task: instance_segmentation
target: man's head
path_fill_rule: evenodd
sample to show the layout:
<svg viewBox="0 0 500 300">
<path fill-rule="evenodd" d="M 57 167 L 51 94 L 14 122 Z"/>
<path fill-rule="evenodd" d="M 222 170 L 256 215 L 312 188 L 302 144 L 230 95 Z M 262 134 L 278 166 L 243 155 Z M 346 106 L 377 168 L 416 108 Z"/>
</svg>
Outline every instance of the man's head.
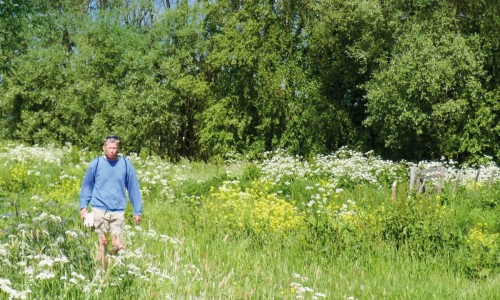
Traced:
<svg viewBox="0 0 500 300">
<path fill-rule="evenodd" d="M 115 160 L 119 157 L 118 156 L 120 145 L 120 140 L 118 136 L 114 135 L 108 135 L 104 140 L 102 148 L 107 159 L 110 160 Z"/>
</svg>

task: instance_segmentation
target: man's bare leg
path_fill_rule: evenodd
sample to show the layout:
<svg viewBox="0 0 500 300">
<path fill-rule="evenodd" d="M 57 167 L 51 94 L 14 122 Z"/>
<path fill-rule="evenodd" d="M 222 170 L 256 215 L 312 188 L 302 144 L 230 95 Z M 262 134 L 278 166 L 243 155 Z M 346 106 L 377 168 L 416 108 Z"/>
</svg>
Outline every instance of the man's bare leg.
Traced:
<svg viewBox="0 0 500 300">
<path fill-rule="evenodd" d="M 106 254 L 107 238 L 105 234 L 99 234 L 98 239 L 99 239 L 98 254 L 98 261 L 102 268 L 105 268 L 106 266 Z"/>
<path fill-rule="evenodd" d="M 124 249 L 123 242 L 122 244 L 122 239 L 120 234 L 112 234 L 112 238 L 113 254 L 117 254 L 120 250 Z"/>
</svg>

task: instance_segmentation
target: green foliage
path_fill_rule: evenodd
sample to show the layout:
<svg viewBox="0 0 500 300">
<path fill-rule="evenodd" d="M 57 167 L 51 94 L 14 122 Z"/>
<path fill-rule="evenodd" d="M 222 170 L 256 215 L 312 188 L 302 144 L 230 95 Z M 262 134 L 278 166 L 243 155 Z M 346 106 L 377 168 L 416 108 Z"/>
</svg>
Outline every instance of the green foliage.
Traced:
<svg viewBox="0 0 500 300">
<path fill-rule="evenodd" d="M 377 66 L 388 54 L 393 41 L 390 23 L 391 15 L 386 12 L 384 6 L 378 1 L 316 1 L 306 27 L 306 31 L 310 38 L 306 41 L 309 45 L 307 53 L 309 57 L 311 71 L 319 83 L 319 89 L 324 100 L 316 104 L 317 110 L 316 114 L 325 133 L 327 149 L 336 149 L 342 146 L 355 144 L 360 145 L 366 142 L 367 134 L 361 123 L 366 118 L 365 107 L 365 92 L 362 85 L 369 80 Z"/>
<path fill-rule="evenodd" d="M 255 164 L 251 163 L 245 167 L 242 173 L 241 177 L 243 181 L 253 181 L 261 177 L 262 173 L 261 174 L 261 169 Z"/>
<path fill-rule="evenodd" d="M 12 166 L 12 168 L 8 169 L 8 173 L 6 177 L 2 182 L 2 187 L 9 191 L 16 192 L 20 192 L 24 191 L 29 188 L 28 172 L 28 168 L 23 163 L 19 163 Z"/>
<path fill-rule="evenodd" d="M 424 22 L 408 22 L 408 30 L 401 33 L 395 46 L 391 60 L 374 73 L 374 79 L 366 84 L 368 116 L 365 121 L 366 125 L 371 127 L 379 132 L 378 136 L 385 146 L 391 149 L 401 157 L 411 154 L 411 158 L 433 157 L 435 152 L 462 160 L 466 158 L 473 159 L 486 155 L 495 155 L 496 151 L 491 139 L 496 131 L 497 108 L 489 104 L 496 97 L 488 93 L 483 82 L 488 81 L 488 75 L 483 69 L 484 59 L 476 36 L 468 36 L 450 31 L 455 27 L 451 12 L 447 5 L 429 15 Z M 485 131 L 484 140 L 479 141 L 473 136 L 480 131 Z M 439 19 L 441 23 L 438 28 L 432 19 Z M 481 121 L 475 117 L 471 115 L 481 115 Z"/>
<path fill-rule="evenodd" d="M 28 47 L 30 39 L 29 28 L 31 28 L 42 18 L 35 12 L 43 13 L 45 10 L 39 1 L 14 1 L 8 0 L 1 3 L 0 10 L 0 47 L 0 72 L 1 76 L 0 81 L 3 85 L 4 76 L 11 73 L 14 69 L 15 64 L 12 60 L 16 57 L 25 53 Z"/>
<path fill-rule="evenodd" d="M 186 196 L 190 197 L 195 196 L 200 197 L 210 192 L 210 190 L 216 187 L 220 186 L 228 179 L 226 173 L 217 177 L 214 177 L 208 180 L 204 181 L 196 180 L 192 179 L 184 181 L 181 186 L 180 185 L 176 192 L 179 197 Z"/>
<path fill-rule="evenodd" d="M 259 238 L 264 239 L 276 236 L 281 237 L 296 231 L 300 231 L 304 225 L 303 217 L 294 209 L 293 205 L 275 195 L 268 192 L 270 185 L 265 183 L 261 183 L 254 181 L 251 187 L 243 192 L 237 182 L 225 182 L 219 189 L 212 188 L 210 192 L 202 200 L 202 209 L 206 219 L 206 223 L 214 223 L 215 229 L 231 235 L 248 235 Z M 218 217 L 213 221 L 214 215 Z"/>
<path fill-rule="evenodd" d="M 484 277 L 498 272 L 499 266 L 500 250 L 499 246 L 500 242 L 500 234 L 488 232 L 487 228 L 487 224 L 478 223 L 476 227 L 472 228 L 469 233 L 466 240 L 467 248 L 466 247 L 467 257 L 466 262 L 465 262 L 467 270 L 472 277 Z"/>
<path fill-rule="evenodd" d="M 97 148 L 103 136 L 111 132 L 122 135 L 124 152 L 145 152 L 178 161 L 184 158 L 209 160 L 223 158 L 228 151 L 256 156 L 266 151 L 285 149 L 305 157 L 337 150 L 343 146 L 374 151 L 390 158 L 416 160 L 446 156 L 460 161 L 475 162 L 487 155 L 498 162 L 500 152 L 497 140 L 500 133 L 499 75 L 498 1 L 440 1 L 428 0 L 406 1 L 347 0 L 226 1 L 55 1 L 38 0 L 34 1 L 3 1 L 0 6 L 0 136 L 33 144 L 64 144 L 69 142 L 82 148 Z"/>
<path fill-rule="evenodd" d="M 78 198 L 79 193 L 81 185 L 81 180 L 74 177 L 68 176 L 60 176 L 60 181 L 53 183 L 49 192 L 47 196 L 50 199 L 74 199 Z"/>
<path fill-rule="evenodd" d="M 109 258 L 109 268 L 99 269 L 95 256 L 97 236 L 88 228 L 83 227 L 79 218 L 77 196 L 80 178 L 93 154 L 68 145 L 63 148 L 28 147 L 11 143 L 0 143 L 0 164 L 8 167 L 0 170 L 0 298 L 25 298 L 115 299 L 118 293 L 131 298 L 216 298 L 226 294 L 230 298 L 322 299 L 354 297 L 399 298 L 423 299 L 439 297 L 445 299 L 494 299 L 498 293 L 499 224 L 498 219 L 498 177 L 492 176 L 499 168 L 491 164 L 480 169 L 482 175 L 475 181 L 476 169 L 461 166 L 462 178 L 448 177 L 442 194 L 427 193 L 409 196 L 406 187 L 407 163 L 385 162 L 371 155 L 344 150 L 328 157 L 319 156 L 306 161 L 300 157 L 286 156 L 279 152 L 262 154 L 265 160 L 240 161 L 237 154 L 227 158 L 225 165 L 183 161 L 176 164 L 154 157 L 129 156 L 137 170 L 144 198 L 144 218 L 141 226 L 131 226 L 129 210 L 124 238 L 128 248 Z M 390 182 L 402 172 L 396 197 L 391 197 Z M 21 184 L 29 184 L 23 191 L 16 191 Z M 345 178 L 352 172 L 352 185 Z M 453 175 L 456 170 L 450 168 L 446 174 Z"/>
<path fill-rule="evenodd" d="M 375 214 L 383 220 L 382 227 L 382 236 L 395 241 L 398 246 L 407 246 L 412 255 L 420 256 L 432 253 L 437 254 L 444 254 L 453 252 L 459 243 L 460 228 L 453 222 L 455 214 L 453 209 L 441 204 L 440 195 L 433 197 L 419 197 L 416 199 L 411 199 L 406 203 L 394 203 L 381 211 Z"/>
</svg>

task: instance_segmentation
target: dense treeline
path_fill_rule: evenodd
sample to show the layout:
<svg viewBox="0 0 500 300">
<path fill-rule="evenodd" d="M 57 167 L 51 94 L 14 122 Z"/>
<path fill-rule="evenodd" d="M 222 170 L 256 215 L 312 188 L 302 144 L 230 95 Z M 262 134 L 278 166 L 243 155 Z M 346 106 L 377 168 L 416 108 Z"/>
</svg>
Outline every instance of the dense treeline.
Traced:
<svg viewBox="0 0 500 300">
<path fill-rule="evenodd" d="M 372 149 L 386 157 L 415 160 L 445 156 L 462 161 L 476 161 L 488 155 L 498 162 L 500 155 L 500 1 L 436 0 L 302 0 L 208 1 L 130 0 L 126 1 L 92 0 L 5 0 L 0 3 L 0 133 L 4 138 L 15 139 L 28 143 L 70 143 L 84 147 L 95 147 L 103 135 L 112 132 L 123 136 L 127 151 L 146 151 L 175 159 L 181 157 L 206 160 L 231 151 L 251 154 L 281 148 L 303 155 L 329 152 L 345 145 L 363 150 Z"/>
</svg>

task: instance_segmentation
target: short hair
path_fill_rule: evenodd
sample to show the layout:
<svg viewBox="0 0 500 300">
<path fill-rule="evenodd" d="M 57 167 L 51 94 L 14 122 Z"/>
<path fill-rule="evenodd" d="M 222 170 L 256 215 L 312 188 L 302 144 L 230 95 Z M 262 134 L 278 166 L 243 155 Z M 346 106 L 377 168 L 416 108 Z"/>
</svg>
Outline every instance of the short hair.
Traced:
<svg viewBox="0 0 500 300">
<path fill-rule="evenodd" d="M 107 144 L 107 142 L 116 143 L 120 144 L 120 140 L 119 136 L 115 135 L 109 135 L 105 137 L 103 141 L 103 146 Z"/>
</svg>

